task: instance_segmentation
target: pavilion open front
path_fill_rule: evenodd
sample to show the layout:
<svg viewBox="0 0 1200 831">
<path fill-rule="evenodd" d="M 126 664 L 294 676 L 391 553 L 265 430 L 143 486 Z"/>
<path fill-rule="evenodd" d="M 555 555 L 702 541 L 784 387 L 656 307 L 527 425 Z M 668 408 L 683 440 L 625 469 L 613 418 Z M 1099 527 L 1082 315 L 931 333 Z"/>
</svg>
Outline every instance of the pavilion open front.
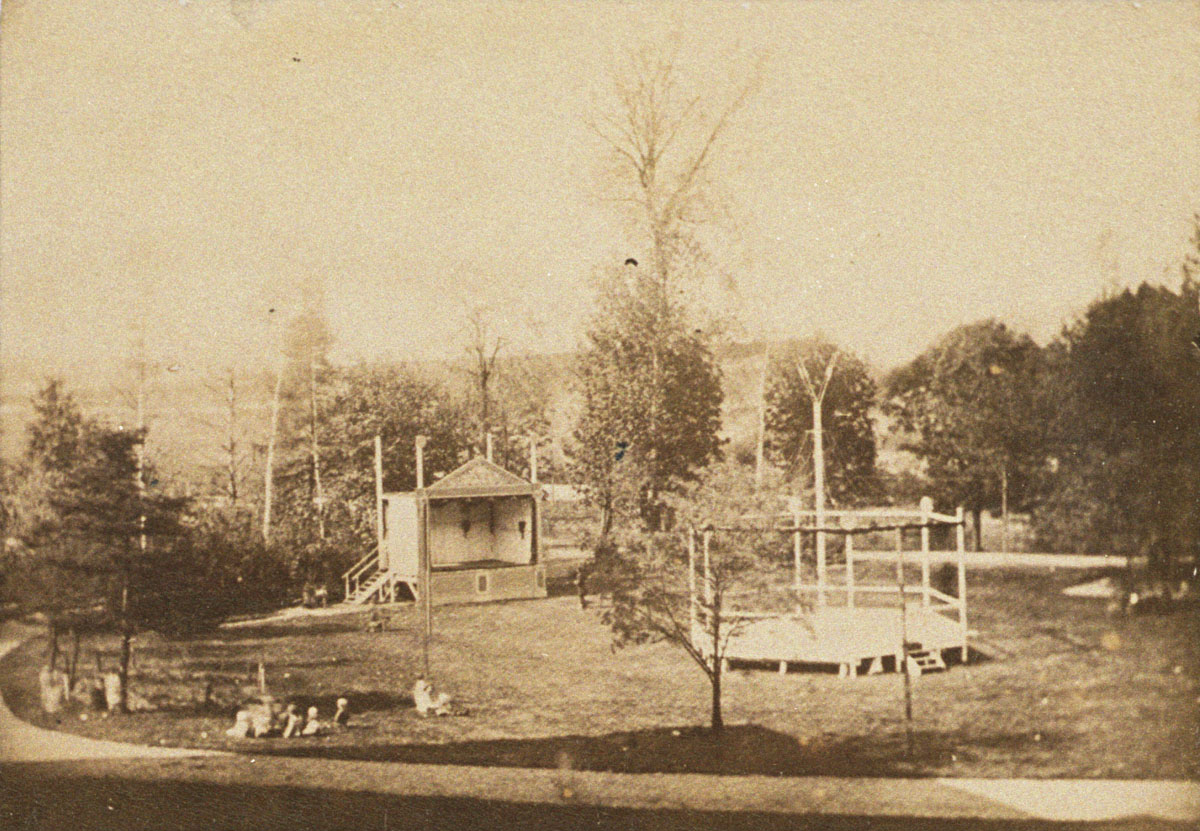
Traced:
<svg viewBox="0 0 1200 831">
<path fill-rule="evenodd" d="M 466 463 L 423 491 L 383 494 L 381 544 L 372 568 L 368 557 L 358 574 L 347 572 L 347 599 L 352 602 L 386 601 L 416 599 L 422 590 L 421 535 L 428 550 L 432 602 L 442 604 L 546 597 L 545 569 L 540 556 L 541 491 L 538 485 L 522 478 L 481 457 Z"/>
</svg>

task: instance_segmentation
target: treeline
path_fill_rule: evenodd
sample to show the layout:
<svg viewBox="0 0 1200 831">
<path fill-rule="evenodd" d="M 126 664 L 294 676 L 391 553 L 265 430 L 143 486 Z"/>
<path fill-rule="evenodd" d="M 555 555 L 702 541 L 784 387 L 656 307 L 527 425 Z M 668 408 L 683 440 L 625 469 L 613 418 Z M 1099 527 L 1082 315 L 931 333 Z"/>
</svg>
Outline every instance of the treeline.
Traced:
<svg viewBox="0 0 1200 831">
<path fill-rule="evenodd" d="M 1101 296 L 1044 348 L 998 320 L 986 320 L 958 327 L 877 383 L 862 360 L 819 337 L 801 341 L 770 354 L 763 369 L 758 447 L 738 446 L 726 463 L 755 467 L 754 487 L 796 494 L 812 493 L 813 397 L 821 397 L 827 496 L 836 504 L 912 502 L 925 493 L 947 508 L 961 504 L 972 517 L 975 547 L 981 547 L 982 513 L 1020 512 L 1029 516 L 1036 544 L 1042 550 L 1125 554 L 1146 558 L 1154 581 L 1175 582 L 1185 577 L 1180 563 L 1195 557 L 1200 543 L 1200 506 L 1195 487 L 1200 469 L 1200 215 L 1178 288 L 1147 285 Z M 694 488 L 732 449 L 720 442 L 721 372 L 713 356 L 713 339 L 698 322 L 697 310 L 676 300 L 661 275 L 640 273 L 610 275 L 577 368 L 584 404 L 576 432 L 575 475 L 604 516 L 604 531 L 621 524 L 654 532 L 670 526 L 670 499 Z M 913 470 L 885 471 L 877 464 L 877 449 L 883 440 L 912 454 Z"/>
<path fill-rule="evenodd" d="M 1179 288 L 1146 285 L 1099 298 L 1053 342 L 1043 347 L 995 319 L 957 327 L 879 382 L 863 361 L 821 337 L 773 349 L 762 366 L 759 446 L 732 448 L 722 436 L 723 379 L 715 351 L 719 336 L 695 324 L 695 310 L 667 295 L 658 276 L 633 264 L 611 271 L 598 286 L 602 301 L 573 364 L 573 417 L 563 463 L 544 446 L 561 395 L 547 373 L 520 373 L 520 361 L 497 362 L 502 343 L 479 327 L 459 377 L 388 364 L 333 365 L 327 358 L 332 339 L 318 310 L 310 309 L 291 322 L 279 365 L 270 378 L 274 417 L 263 443 L 271 453 L 240 461 L 231 437 L 229 473 L 219 495 L 177 492 L 145 453 L 145 432 L 89 420 L 61 382 L 50 380 L 36 396 L 24 456 L 2 470 L 3 599 L 10 604 L 84 627 L 81 610 L 128 634 L 145 627 L 175 632 L 202 627 L 232 615 L 275 608 L 299 600 L 306 586 L 327 585 L 336 598 L 340 574 L 374 545 L 373 441 L 381 436 L 385 490 L 414 488 L 414 439 L 427 436 L 426 469 L 433 479 L 483 450 L 484 435 L 492 434 L 497 462 L 526 475 L 530 437 L 542 437 L 541 478 L 577 485 L 596 510 L 602 535 L 618 527 L 656 531 L 673 527 L 675 503 L 719 464 L 755 471 L 749 486 L 762 493 L 812 494 L 813 384 L 821 384 L 827 495 L 834 505 L 907 502 L 926 492 L 942 506 L 963 505 L 972 516 L 976 545 L 983 511 L 1028 513 L 1039 545 L 1047 549 L 1144 555 L 1165 581 L 1200 544 L 1200 509 L 1193 484 L 1200 479 L 1199 230 Z M 909 473 L 880 470 L 876 451 L 884 439 L 911 452 L 920 465 Z"/>
</svg>

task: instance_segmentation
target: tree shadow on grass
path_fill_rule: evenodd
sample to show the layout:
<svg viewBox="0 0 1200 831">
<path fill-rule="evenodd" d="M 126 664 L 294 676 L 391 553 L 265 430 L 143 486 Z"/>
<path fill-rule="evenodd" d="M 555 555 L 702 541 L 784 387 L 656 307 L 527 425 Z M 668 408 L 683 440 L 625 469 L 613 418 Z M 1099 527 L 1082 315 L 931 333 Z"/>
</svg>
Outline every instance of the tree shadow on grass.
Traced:
<svg viewBox="0 0 1200 831">
<path fill-rule="evenodd" d="M 590 736 L 578 735 L 433 744 L 366 743 L 357 745 L 276 745 L 262 750 L 262 754 L 358 761 L 585 770 L 627 773 L 692 773 L 730 775 L 906 777 L 990 752 L 1010 753 L 1028 748 L 1051 749 L 1064 740 L 1044 734 L 999 733 L 982 736 L 935 732 L 914 733 L 914 754 L 907 756 L 904 732 L 843 737 L 823 735 L 806 741 L 755 725 L 727 726 L 719 736 L 705 728 L 691 727 L 668 728 Z"/>
<path fill-rule="evenodd" d="M 514 829 L 547 828 L 587 831 L 700 831 L 707 828 L 728 831 L 776 831 L 810 829 L 837 831 L 897 831 L 920 828 L 941 831 L 1057 831 L 1081 827 L 1077 824 L 1022 819 L 1004 820 L 915 818 L 911 817 L 683 810 L 674 808 L 629 808 L 573 803 L 508 803 L 477 798 L 404 796 L 337 787 L 342 784 L 267 786 L 244 782 L 133 778 L 110 773 L 88 773 L 59 766 L 20 765 L 6 771 L 0 782 L 0 818 L 17 828 L 70 828 L 95 830 L 251 828 L 286 831 L 329 831 L 333 829 L 392 829 L 465 828 Z M 1141 820 L 1086 824 L 1089 829 L 1109 831 L 1183 828 L 1181 824 Z"/>
</svg>

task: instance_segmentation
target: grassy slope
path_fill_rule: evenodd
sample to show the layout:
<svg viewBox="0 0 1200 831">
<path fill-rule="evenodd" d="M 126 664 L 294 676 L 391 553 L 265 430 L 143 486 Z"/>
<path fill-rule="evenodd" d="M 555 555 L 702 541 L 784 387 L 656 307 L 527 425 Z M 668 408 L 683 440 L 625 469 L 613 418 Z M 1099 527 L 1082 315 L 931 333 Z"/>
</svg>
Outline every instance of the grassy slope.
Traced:
<svg viewBox="0 0 1200 831">
<path fill-rule="evenodd" d="M 65 717 L 61 729 L 106 738 L 341 758 L 578 767 L 629 771 L 670 770 L 732 773 L 1175 778 L 1200 777 L 1200 755 L 1194 726 L 1200 723 L 1200 650 L 1194 640 L 1195 614 L 1158 618 L 1107 617 L 1098 602 L 1064 598 L 1057 590 L 1079 580 L 1078 574 L 990 572 L 972 578 L 972 625 L 997 652 L 995 659 L 921 678 L 915 684 L 917 755 L 912 763 L 903 759 L 901 677 L 892 674 L 845 681 L 826 675 L 736 671 L 727 679 L 726 720 L 733 726 L 720 746 L 696 727 L 707 722 L 707 686 L 700 672 L 682 654 L 663 644 L 612 652 L 607 632 L 592 611 L 582 612 L 571 598 L 436 610 L 433 668 L 436 681 L 472 709 L 468 717 L 422 721 L 412 710 L 408 693 L 422 662 L 415 609 L 398 609 L 393 632 L 365 634 L 359 615 L 224 632 L 220 639 L 144 645 L 138 652 L 139 690 L 174 698 L 173 709 L 108 719 Z M 260 656 L 267 660 L 272 693 L 315 701 L 327 713 L 337 695 L 348 695 L 357 709 L 357 729 L 320 739 L 231 741 L 220 732 L 231 723 L 230 702 Z M 16 712 L 46 724 L 36 712 L 37 643 L 7 659 L 3 693 Z M 193 706 L 207 678 L 225 679 L 215 694 L 225 704 L 206 710 Z"/>
</svg>

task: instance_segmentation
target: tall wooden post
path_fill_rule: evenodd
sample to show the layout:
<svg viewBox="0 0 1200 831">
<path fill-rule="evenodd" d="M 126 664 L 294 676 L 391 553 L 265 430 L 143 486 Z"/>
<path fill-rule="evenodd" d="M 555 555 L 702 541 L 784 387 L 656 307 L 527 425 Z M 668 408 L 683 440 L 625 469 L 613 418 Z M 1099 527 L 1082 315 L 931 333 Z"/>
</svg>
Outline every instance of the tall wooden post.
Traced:
<svg viewBox="0 0 1200 831">
<path fill-rule="evenodd" d="M 420 435 L 415 438 L 417 499 L 418 507 L 418 554 L 421 570 L 421 587 L 423 614 L 423 663 L 424 677 L 428 680 L 430 676 L 430 654 L 432 634 L 432 607 L 431 558 L 429 548 L 429 534 L 430 508 L 424 485 L 423 449 L 426 443 L 426 436 Z"/>
<path fill-rule="evenodd" d="M 538 484 L 538 467 L 537 444 L 537 436 L 532 434 L 529 437 L 529 453 L 530 479 L 534 484 Z"/>
<path fill-rule="evenodd" d="M 913 753 L 913 713 L 911 679 L 909 668 L 909 645 L 903 545 L 903 529 L 897 528 L 895 532 L 897 561 L 897 576 L 900 593 L 902 633 L 902 665 L 905 706 L 906 753 L 909 758 Z"/>
<path fill-rule="evenodd" d="M 969 656 L 966 587 L 966 581 L 964 555 L 965 549 L 965 519 L 963 506 L 959 505 L 956 511 L 956 532 L 958 599 L 960 605 L 961 653 L 962 662 L 966 663 Z"/>
<path fill-rule="evenodd" d="M 485 442 L 485 454 L 487 461 L 492 462 L 493 460 L 493 435 L 490 431 L 486 433 Z"/>
<path fill-rule="evenodd" d="M 921 527 L 920 531 L 922 594 L 922 607 L 927 609 L 930 605 L 930 538 L 929 521 L 933 506 L 932 499 L 926 495 L 920 499 L 920 517 Z"/>
<path fill-rule="evenodd" d="M 814 396 L 812 402 L 814 433 L 814 504 L 817 529 L 816 539 L 817 581 L 818 586 L 817 599 L 818 606 L 824 606 L 826 602 L 826 557 L 825 518 L 825 472 L 823 444 L 822 411 L 821 396 Z"/>
<path fill-rule="evenodd" d="M 385 568 L 389 567 L 388 554 L 385 548 L 384 531 L 383 500 L 382 447 L 381 436 L 377 434 L 374 439 L 374 462 L 377 554 L 381 567 Z"/>
</svg>

